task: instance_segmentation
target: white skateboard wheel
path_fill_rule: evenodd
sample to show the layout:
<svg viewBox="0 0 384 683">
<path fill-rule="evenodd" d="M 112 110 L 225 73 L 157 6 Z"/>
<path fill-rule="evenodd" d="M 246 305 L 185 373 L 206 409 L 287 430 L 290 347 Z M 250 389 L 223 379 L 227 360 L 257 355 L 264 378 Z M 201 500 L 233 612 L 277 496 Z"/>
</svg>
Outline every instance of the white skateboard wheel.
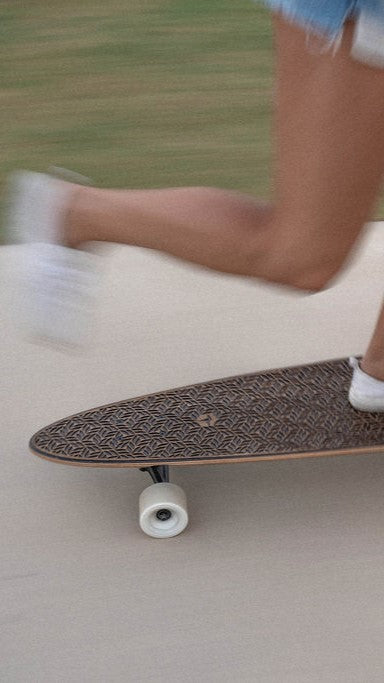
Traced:
<svg viewBox="0 0 384 683">
<path fill-rule="evenodd" d="M 139 503 L 140 525 L 141 529 L 148 535 L 157 538 L 165 538 L 175 536 L 181 533 L 186 527 L 188 523 L 188 518 L 186 496 L 182 488 L 177 485 L 166 482 L 153 484 L 145 489 L 144 489 L 140 496 Z"/>
</svg>

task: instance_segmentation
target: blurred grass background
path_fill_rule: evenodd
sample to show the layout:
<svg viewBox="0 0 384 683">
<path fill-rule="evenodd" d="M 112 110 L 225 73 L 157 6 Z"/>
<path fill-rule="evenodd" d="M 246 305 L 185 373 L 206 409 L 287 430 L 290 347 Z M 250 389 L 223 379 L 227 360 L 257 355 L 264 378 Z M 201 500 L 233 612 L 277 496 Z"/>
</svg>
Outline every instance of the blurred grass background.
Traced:
<svg viewBox="0 0 384 683">
<path fill-rule="evenodd" d="M 209 185 L 231 188 L 265 197 L 270 197 L 271 141 L 270 137 L 273 88 L 273 50 L 271 18 L 268 11 L 248 0 L 69 0 L 34 0 L 18 3 L 13 0 L 2 0 L 0 8 L 0 145 L 1 149 L 0 182 L 2 189 L 7 173 L 16 168 L 44 170 L 51 165 L 66 167 L 89 176 L 100 187 L 152 187 L 194 185 Z M 383 201 L 378 212 L 384 215 Z"/>
</svg>

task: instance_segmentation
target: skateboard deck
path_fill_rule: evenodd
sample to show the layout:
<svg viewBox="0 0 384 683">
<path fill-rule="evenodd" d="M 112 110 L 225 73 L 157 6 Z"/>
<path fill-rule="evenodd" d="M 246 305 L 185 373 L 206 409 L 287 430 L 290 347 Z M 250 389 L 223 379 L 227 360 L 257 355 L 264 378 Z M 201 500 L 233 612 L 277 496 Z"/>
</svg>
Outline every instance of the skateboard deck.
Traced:
<svg viewBox="0 0 384 683">
<path fill-rule="evenodd" d="M 138 467 L 148 470 L 155 482 L 167 483 L 169 466 L 243 462 L 334 455 L 384 452 L 384 413 L 367 413 L 355 410 L 347 400 L 352 373 L 348 358 L 242 375 L 170 390 L 130 399 L 88 410 L 58 421 L 38 431 L 29 442 L 33 454 L 60 463 L 82 466 L 107 467 Z M 157 513 L 166 509 L 158 503 Z"/>
<path fill-rule="evenodd" d="M 359 412 L 349 404 L 348 393 L 352 372 L 347 359 L 336 360 L 249 374 L 198 384 L 109 404 L 62 419 L 38 431 L 29 442 L 33 454 L 55 461 L 72 465 L 117 467 L 207 464 L 284 458 L 384 451 L 384 414 Z"/>
</svg>

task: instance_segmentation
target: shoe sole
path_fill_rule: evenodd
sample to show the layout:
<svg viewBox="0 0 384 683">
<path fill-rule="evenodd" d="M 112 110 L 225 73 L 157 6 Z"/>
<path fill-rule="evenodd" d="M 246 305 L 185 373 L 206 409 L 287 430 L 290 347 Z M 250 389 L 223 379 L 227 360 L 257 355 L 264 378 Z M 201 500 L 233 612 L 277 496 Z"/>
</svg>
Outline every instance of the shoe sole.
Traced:
<svg viewBox="0 0 384 683">
<path fill-rule="evenodd" d="M 384 412 L 384 397 L 367 397 L 358 393 L 351 388 L 349 392 L 349 401 L 354 408 L 361 411 L 368 412 Z"/>
</svg>

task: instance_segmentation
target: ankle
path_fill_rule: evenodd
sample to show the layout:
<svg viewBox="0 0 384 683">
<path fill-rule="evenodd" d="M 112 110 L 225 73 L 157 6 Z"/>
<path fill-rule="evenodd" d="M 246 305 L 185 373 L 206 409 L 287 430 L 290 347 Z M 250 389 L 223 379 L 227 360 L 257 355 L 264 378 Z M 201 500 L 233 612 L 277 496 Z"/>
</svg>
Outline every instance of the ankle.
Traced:
<svg viewBox="0 0 384 683">
<path fill-rule="evenodd" d="M 372 358 L 365 356 L 360 364 L 361 369 L 363 372 L 377 380 L 384 381 L 384 358 Z"/>
<path fill-rule="evenodd" d="M 83 215 L 84 213 L 84 196 L 89 191 L 88 187 L 80 185 L 72 184 L 73 191 L 66 214 L 63 230 L 63 239 L 65 246 L 72 248 L 79 248 L 80 245 L 88 241 L 90 241 L 85 234 L 83 229 L 84 221 Z"/>
</svg>

